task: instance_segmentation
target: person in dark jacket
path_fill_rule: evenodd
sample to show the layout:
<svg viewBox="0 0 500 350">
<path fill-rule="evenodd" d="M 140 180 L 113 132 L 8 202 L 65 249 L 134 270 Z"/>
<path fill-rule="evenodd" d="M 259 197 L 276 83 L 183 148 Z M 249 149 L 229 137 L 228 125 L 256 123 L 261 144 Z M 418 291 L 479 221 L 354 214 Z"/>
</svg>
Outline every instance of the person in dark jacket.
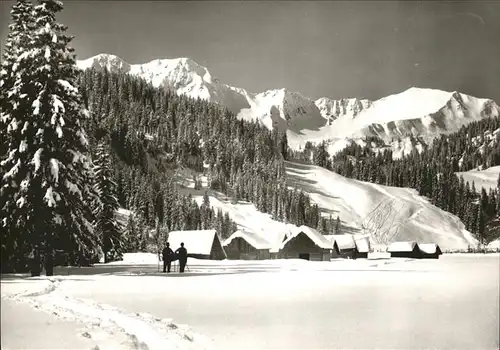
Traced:
<svg viewBox="0 0 500 350">
<path fill-rule="evenodd" d="M 177 256 L 179 260 L 179 272 L 182 273 L 184 272 L 185 267 L 187 263 L 187 251 L 185 247 L 184 248 L 184 243 L 181 243 L 181 247 L 177 249 L 175 253 Z"/>
<path fill-rule="evenodd" d="M 170 244 L 167 242 L 165 247 L 162 252 L 163 264 L 163 272 L 167 272 L 169 273 L 171 269 L 171 262 L 176 259 L 174 259 L 174 253 L 172 249 L 170 248 Z"/>
</svg>

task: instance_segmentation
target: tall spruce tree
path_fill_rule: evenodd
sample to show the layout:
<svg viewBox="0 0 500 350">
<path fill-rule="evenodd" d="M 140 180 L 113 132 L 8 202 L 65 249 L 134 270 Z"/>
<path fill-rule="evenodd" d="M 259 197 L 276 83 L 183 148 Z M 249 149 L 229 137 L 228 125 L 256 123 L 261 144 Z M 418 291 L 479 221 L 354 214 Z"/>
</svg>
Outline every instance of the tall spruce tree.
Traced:
<svg viewBox="0 0 500 350">
<path fill-rule="evenodd" d="M 339 216 L 337 216 L 335 223 L 335 229 L 334 231 L 336 235 L 340 234 L 341 228 L 341 222 Z"/>
<path fill-rule="evenodd" d="M 316 151 L 314 154 L 313 160 L 315 165 L 317 165 L 321 167 L 327 167 L 327 164 L 329 155 L 326 147 L 326 143 L 324 141 L 322 142 L 321 142 Z"/>
<path fill-rule="evenodd" d="M 31 37 L 34 21 L 32 10 L 32 4 L 24 0 L 18 0 L 11 9 L 11 16 L 12 20 L 9 26 L 9 30 L 6 40 L 0 70 L 0 174 L 6 175 L 6 169 L 14 164 L 9 159 L 11 155 L 9 145 L 13 141 L 22 137 L 19 125 L 20 121 L 30 106 L 27 96 L 23 96 L 19 93 L 15 94 L 14 86 L 18 89 L 22 86 L 22 82 L 29 82 L 18 63 L 19 56 L 29 48 L 31 43 Z M 25 249 L 27 248 L 25 232 L 21 227 L 16 227 L 16 221 L 7 217 L 17 208 L 13 197 L 17 191 L 17 184 L 5 179 L 0 179 L 1 183 L 0 192 L 0 214 L 3 219 L 0 225 L 4 233 L 2 238 L 1 251 L 1 261 L 2 271 L 22 271 L 26 268 Z"/>
<path fill-rule="evenodd" d="M 90 204 L 93 191 L 90 184 L 92 174 L 88 158 L 88 145 L 86 134 L 81 125 L 86 116 L 79 91 L 75 85 L 77 74 L 73 49 L 68 46 L 72 38 L 65 34 L 66 27 L 56 22 L 55 14 L 62 10 L 62 4 L 54 0 L 41 0 L 33 11 L 35 22 L 28 49 L 22 52 L 16 59 L 18 72 L 13 86 L 5 92 L 14 101 L 20 101 L 23 107 L 9 119 L 7 158 L 2 161 L 2 201 L 11 199 L 16 205 L 7 207 L 4 213 L 4 228 L 22 227 L 28 236 L 33 259 L 32 275 L 40 275 L 41 256 L 44 255 L 46 274 L 53 275 L 54 253 L 56 249 L 69 250 L 79 249 L 84 255 L 90 254 L 98 245 L 91 223 L 93 218 Z"/>
<path fill-rule="evenodd" d="M 109 152 L 102 141 L 97 148 L 94 164 L 95 180 L 95 187 L 98 197 L 95 208 L 95 230 L 101 240 L 101 245 L 105 263 L 116 260 L 121 259 L 124 247 L 123 238 L 121 228 L 115 218 L 115 213 L 119 206 L 116 194 L 116 185 L 112 179 L 110 159 Z"/>
<path fill-rule="evenodd" d="M 127 221 L 126 230 L 125 252 L 137 252 L 139 249 L 140 243 L 140 238 L 139 236 L 137 224 L 133 214 L 129 214 Z"/>
<path fill-rule="evenodd" d="M 9 25 L 9 30 L 4 47 L 4 52 L 2 58 L 0 73 L 0 116 L 0 132 L 1 140 L 0 157 L 6 155 L 7 137 L 6 133 L 9 123 L 13 127 L 11 123 L 16 121 L 16 111 L 19 107 L 19 100 L 20 96 L 9 95 L 13 88 L 17 79 L 23 75 L 17 63 L 19 56 L 30 48 L 31 38 L 34 22 L 33 11 L 33 7 L 30 2 L 23 0 L 18 0 L 11 10 L 11 22 Z"/>
<path fill-rule="evenodd" d="M 485 234 L 485 225 L 486 225 L 484 212 L 481 206 L 479 205 L 476 212 L 477 213 L 476 224 L 477 222 L 476 231 L 476 237 L 481 245 L 482 247 L 483 245 L 483 248 L 487 241 L 487 238 Z"/>
</svg>

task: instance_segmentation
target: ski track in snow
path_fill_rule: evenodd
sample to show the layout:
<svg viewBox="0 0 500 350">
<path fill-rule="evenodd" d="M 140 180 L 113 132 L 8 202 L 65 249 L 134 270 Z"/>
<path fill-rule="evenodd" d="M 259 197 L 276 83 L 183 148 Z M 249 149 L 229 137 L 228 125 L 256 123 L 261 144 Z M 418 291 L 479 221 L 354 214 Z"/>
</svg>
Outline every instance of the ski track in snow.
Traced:
<svg viewBox="0 0 500 350">
<path fill-rule="evenodd" d="M 23 292 L 1 297 L 6 299 L 29 304 L 34 308 L 49 313 L 62 320 L 79 322 L 84 324 L 87 330 L 81 333 L 80 336 L 94 339 L 98 343 L 92 350 L 101 350 L 105 348 L 114 349 L 139 349 L 143 350 L 188 349 L 212 349 L 211 340 L 203 336 L 193 333 L 188 326 L 174 324 L 172 320 L 159 318 L 147 313 L 130 313 L 124 310 L 108 305 L 95 302 L 89 299 L 81 299 L 70 297 L 61 293 L 57 287 L 64 282 L 64 278 L 41 278 L 39 282 L 45 281 L 50 283 L 40 291 L 23 290 Z M 121 339 L 117 335 L 122 335 L 123 341 L 110 340 L 111 337 Z"/>
</svg>

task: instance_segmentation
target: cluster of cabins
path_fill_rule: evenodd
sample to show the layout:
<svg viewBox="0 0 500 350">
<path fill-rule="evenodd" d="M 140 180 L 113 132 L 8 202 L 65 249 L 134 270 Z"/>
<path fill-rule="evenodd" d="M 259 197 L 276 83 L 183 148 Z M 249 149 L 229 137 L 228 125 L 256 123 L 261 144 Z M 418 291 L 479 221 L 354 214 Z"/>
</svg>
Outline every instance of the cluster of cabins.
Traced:
<svg viewBox="0 0 500 350">
<path fill-rule="evenodd" d="M 391 257 L 411 258 L 420 259 L 425 258 L 429 258 L 438 259 L 442 252 L 438 244 L 430 243 L 418 243 L 414 241 L 408 241 L 404 242 L 394 242 L 390 244 L 387 250 L 390 253 Z"/>
<path fill-rule="evenodd" d="M 303 225 L 301 227 L 284 236 L 282 241 L 277 244 L 266 240 L 252 232 L 245 231 L 241 230 L 234 233 L 224 242 L 224 247 L 229 259 L 255 260 L 260 259 L 290 259 L 295 258 L 316 261 L 328 261 L 333 258 L 366 258 L 370 249 L 369 236 L 337 235 L 323 235 L 318 231 Z"/>
<path fill-rule="evenodd" d="M 283 235 L 278 242 L 271 242 L 254 232 L 243 230 L 236 231 L 226 240 L 222 242 L 217 234 L 216 230 L 174 231 L 169 233 L 168 240 L 172 249 L 177 249 L 182 241 L 188 251 L 188 256 L 194 258 L 216 260 L 228 259 L 243 260 L 286 259 L 302 259 L 314 261 L 326 261 L 337 258 L 347 258 L 352 259 L 367 258 L 370 251 L 370 241 L 368 235 L 324 235 L 318 231 L 306 226 L 302 226 Z M 414 242 L 394 242 L 388 248 L 391 257 L 414 258 L 438 258 L 442 253 L 440 247 L 435 244 L 425 244 Z"/>
</svg>

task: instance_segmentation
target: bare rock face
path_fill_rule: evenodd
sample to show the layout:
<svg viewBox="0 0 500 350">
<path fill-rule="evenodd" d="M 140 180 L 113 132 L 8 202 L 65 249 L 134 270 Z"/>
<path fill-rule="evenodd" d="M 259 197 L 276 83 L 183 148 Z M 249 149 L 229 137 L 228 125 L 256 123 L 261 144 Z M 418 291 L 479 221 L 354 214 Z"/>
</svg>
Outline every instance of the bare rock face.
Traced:
<svg viewBox="0 0 500 350">
<path fill-rule="evenodd" d="M 372 101 L 366 99 L 348 98 L 343 98 L 338 100 L 334 100 L 326 97 L 323 97 L 315 101 L 315 103 L 320 110 L 322 116 L 327 120 L 328 124 L 330 124 L 336 119 L 340 117 L 346 116 L 354 118 L 363 110 L 370 107 L 372 103 Z"/>
</svg>

